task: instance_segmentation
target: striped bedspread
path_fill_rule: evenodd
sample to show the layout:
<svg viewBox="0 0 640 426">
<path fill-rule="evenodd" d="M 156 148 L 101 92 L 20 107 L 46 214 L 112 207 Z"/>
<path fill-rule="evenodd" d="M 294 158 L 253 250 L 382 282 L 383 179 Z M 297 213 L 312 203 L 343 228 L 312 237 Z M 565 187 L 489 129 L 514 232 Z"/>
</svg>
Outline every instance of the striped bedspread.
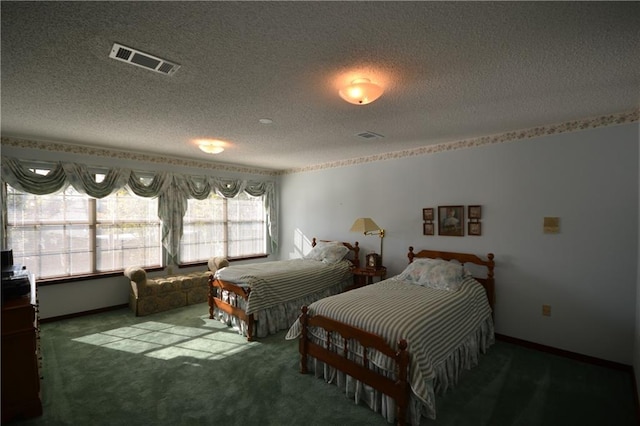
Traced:
<svg viewBox="0 0 640 426">
<path fill-rule="evenodd" d="M 322 315 L 380 335 L 394 348 L 402 337 L 407 340 L 410 357 L 410 382 L 413 393 L 424 403 L 429 405 L 433 404 L 429 397 L 433 392 L 433 383 L 439 367 L 444 368 L 445 360 L 457 349 L 461 346 L 464 339 L 476 330 L 491 317 L 491 310 L 483 287 L 471 277 L 467 277 L 457 292 L 451 292 L 424 287 L 391 278 L 378 283 L 322 299 L 309 305 L 310 315 Z M 301 326 L 298 320 L 290 329 L 285 338 L 294 339 L 300 334 Z M 388 370 L 392 367 L 386 357 L 370 359 L 379 367 Z M 309 330 L 318 339 L 317 331 Z"/>
<path fill-rule="evenodd" d="M 247 264 L 227 267 L 216 271 L 216 278 L 241 285 L 248 285 L 251 289 L 245 312 L 251 314 L 263 309 L 270 308 L 317 292 L 351 279 L 350 261 L 344 260 L 331 265 L 320 261 L 301 259 L 286 260 Z"/>
</svg>

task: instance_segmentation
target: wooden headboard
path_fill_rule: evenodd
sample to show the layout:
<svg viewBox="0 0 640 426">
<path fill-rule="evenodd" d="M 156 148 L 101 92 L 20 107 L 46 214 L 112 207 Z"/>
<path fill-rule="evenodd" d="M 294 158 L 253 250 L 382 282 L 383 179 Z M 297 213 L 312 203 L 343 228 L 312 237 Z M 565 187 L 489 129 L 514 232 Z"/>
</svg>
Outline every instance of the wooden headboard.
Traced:
<svg viewBox="0 0 640 426">
<path fill-rule="evenodd" d="M 357 269 L 360 265 L 359 262 L 360 257 L 359 256 L 359 244 L 357 241 L 352 245 L 351 243 L 347 242 L 340 242 L 351 251 L 353 252 L 353 259 L 351 259 L 351 260 L 353 264 Z M 315 247 L 317 243 L 316 237 L 312 237 L 312 247 Z M 328 242 L 332 240 L 330 240 L 319 240 L 322 242 Z"/>
<path fill-rule="evenodd" d="M 428 250 L 422 250 L 418 253 L 414 253 L 414 247 L 409 247 L 408 257 L 409 263 L 413 262 L 414 258 L 431 258 L 435 259 L 439 258 L 448 261 L 455 260 L 462 264 L 469 263 L 485 267 L 487 271 L 485 276 L 474 276 L 474 278 L 482 284 L 486 291 L 489 304 L 493 311 L 495 302 L 495 292 L 494 269 L 495 265 L 493 253 L 489 253 L 486 260 L 482 259 L 474 254 L 451 252 Z"/>
</svg>

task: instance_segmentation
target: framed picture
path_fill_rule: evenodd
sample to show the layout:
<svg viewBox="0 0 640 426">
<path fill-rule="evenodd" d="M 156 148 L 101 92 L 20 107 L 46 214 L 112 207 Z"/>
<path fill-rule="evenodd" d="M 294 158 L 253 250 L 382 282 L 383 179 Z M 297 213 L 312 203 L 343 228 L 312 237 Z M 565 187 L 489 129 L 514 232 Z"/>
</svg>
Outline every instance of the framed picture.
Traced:
<svg viewBox="0 0 640 426">
<path fill-rule="evenodd" d="M 479 205 L 473 205 L 468 206 L 468 218 L 471 219 L 480 219 L 481 217 L 481 206 Z"/>
<path fill-rule="evenodd" d="M 461 206 L 438 206 L 438 234 L 444 236 L 464 236 L 464 206 L 460 205 Z"/>
<path fill-rule="evenodd" d="M 433 221 L 434 219 L 434 209 L 432 208 L 423 208 L 423 220 L 426 221 Z"/>
<path fill-rule="evenodd" d="M 481 223 L 479 222 L 469 222 L 468 225 L 468 235 L 473 236 L 480 236 L 481 234 Z"/>
<path fill-rule="evenodd" d="M 434 224 L 431 222 L 427 222 L 423 224 L 423 234 L 426 235 L 434 235 Z"/>
</svg>

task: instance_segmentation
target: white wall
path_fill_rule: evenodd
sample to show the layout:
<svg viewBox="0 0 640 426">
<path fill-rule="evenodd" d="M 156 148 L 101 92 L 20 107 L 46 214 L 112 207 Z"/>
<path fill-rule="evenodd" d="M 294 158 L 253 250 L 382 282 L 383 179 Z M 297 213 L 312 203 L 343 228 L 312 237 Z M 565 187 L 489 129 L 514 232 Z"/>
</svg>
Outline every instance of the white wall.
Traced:
<svg viewBox="0 0 640 426">
<path fill-rule="evenodd" d="M 625 364 L 632 364 L 638 275 L 639 177 L 638 128 L 635 124 L 555 135 L 533 139 L 438 153 L 281 176 L 281 258 L 296 257 L 302 251 L 301 242 L 312 237 L 359 241 L 365 252 L 379 249 L 379 238 L 353 234 L 348 231 L 355 217 L 371 216 L 386 232 L 383 262 L 393 275 L 405 268 L 407 246 L 485 254 L 492 251 L 496 257 L 496 331 L 501 334 Z M 482 236 L 448 237 L 422 236 L 422 208 L 443 205 L 469 205 L 482 204 Z M 560 233 L 552 236 L 541 231 L 544 216 L 560 216 Z M 551 304 L 553 314 L 546 318 L 541 315 L 541 304 Z"/>
</svg>

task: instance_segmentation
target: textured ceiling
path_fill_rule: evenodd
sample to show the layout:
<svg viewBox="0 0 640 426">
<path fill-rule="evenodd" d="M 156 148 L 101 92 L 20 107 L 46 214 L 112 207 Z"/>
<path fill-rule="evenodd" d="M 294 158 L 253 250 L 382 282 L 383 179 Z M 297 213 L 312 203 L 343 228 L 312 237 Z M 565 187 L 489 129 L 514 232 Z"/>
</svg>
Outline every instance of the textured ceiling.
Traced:
<svg viewBox="0 0 640 426">
<path fill-rule="evenodd" d="M 291 169 L 458 140 L 638 109 L 640 99 L 640 3 L 636 2 L 90 2 L 1 2 L 1 136 L 42 140 L 271 169 Z M 169 77 L 108 58 L 114 41 L 177 63 L 182 67 Z M 356 77 L 368 77 L 386 89 L 380 100 L 365 106 L 354 106 L 338 98 L 338 87 Z M 225 152 L 214 157 L 200 152 L 190 140 L 203 137 L 220 138 L 232 143 Z M 385 137 L 367 140 L 355 135 L 367 130 Z M 258 123 L 261 117 L 274 120 L 269 126 Z"/>
</svg>

